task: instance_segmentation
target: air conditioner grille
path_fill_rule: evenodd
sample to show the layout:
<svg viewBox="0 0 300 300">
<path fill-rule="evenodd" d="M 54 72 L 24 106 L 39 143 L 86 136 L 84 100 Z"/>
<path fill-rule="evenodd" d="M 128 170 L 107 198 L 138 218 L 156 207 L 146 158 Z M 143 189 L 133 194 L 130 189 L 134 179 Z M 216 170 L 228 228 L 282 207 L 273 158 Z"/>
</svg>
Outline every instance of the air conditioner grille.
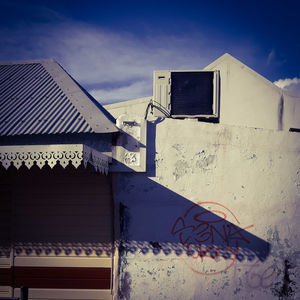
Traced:
<svg viewBox="0 0 300 300">
<path fill-rule="evenodd" d="M 213 115 L 213 97 L 214 91 L 213 82 L 214 72 L 171 72 L 171 114 L 175 116 L 186 115 Z"/>
</svg>

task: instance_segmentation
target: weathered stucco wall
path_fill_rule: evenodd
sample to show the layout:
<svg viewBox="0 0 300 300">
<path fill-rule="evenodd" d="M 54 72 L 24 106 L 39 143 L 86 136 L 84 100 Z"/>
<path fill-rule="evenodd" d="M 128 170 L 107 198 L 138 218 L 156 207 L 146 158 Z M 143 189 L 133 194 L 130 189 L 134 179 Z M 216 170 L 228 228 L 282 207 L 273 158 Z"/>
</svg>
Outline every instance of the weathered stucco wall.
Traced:
<svg viewBox="0 0 300 300">
<path fill-rule="evenodd" d="M 300 99 L 297 95 L 289 93 L 290 92 L 285 92 L 283 96 L 284 97 L 283 110 L 283 121 L 282 119 L 283 125 L 283 129 L 285 130 L 289 130 L 290 128 L 299 129 L 300 131 Z"/>
<path fill-rule="evenodd" d="M 289 131 L 290 128 L 300 129 L 300 99 L 298 95 L 283 90 L 244 64 L 228 54 L 225 54 L 203 69 L 208 71 L 219 70 L 220 74 L 220 86 L 219 121 L 220 124 L 232 125 L 249 127 Z M 134 113 L 144 117 L 147 105 L 153 97 L 148 97 L 104 106 L 115 116 L 122 114 L 129 114 Z"/>
<path fill-rule="evenodd" d="M 141 98 L 122 102 L 106 105 L 105 104 L 105 109 L 109 111 L 111 115 L 112 115 L 116 118 L 120 117 L 122 115 L 129 115 L 133 113 L 136 115 L 143 117 L 145 116 L 145 114 L 149 101 L 154 97 L 144 97 L 146 98 Z"/>
<path fill-rule="evenodd" d="M 256 72 L 228 54 L 225 54 L 205 68 L 204 70 L 220 70 L 220 123 L 224 124 L 271 129 L 283 129 L 282 120 L 284 114 L 282 100 L 283 102 L 282 90 Z"/>
<path fill-rule="evenodd" d="M 299 211 L 300 181 L 300 144 L 299 133 L 293 133 L 197 122 L 186 120 L 161 119 L 148 122 L 147 157 L 147 172 L 115 174 L 113 187 L 116 204 L 120 206 L 121 224 L 121 239 L 119 269 L 119 299 L 278 299 L 283 296 L 292 299 L 299 299 L 300 295 L 297 289 L 299 282 L 299 275 L 298 271 L 300 254 L 298 233 L 300 228 Z"/>
</svg>

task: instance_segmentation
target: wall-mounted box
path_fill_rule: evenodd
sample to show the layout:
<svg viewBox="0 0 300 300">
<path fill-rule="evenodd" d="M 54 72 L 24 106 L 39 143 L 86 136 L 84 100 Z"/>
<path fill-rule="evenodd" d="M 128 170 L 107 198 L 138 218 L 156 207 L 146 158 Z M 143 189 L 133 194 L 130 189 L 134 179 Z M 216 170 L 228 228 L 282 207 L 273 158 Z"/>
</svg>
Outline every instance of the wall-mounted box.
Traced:
<svg viewBox="0 0 300 300">
<path fill-rule="evenodd" d="M 117 120 L 116 124 L 120 131 L 117 138 L 116 143 L 112 150 L 113 159 L 113 163 L 110 167 L 110 172 L 146 172 L 146 152 L 147 130 L 147 121 L 140 117 L 133 116 L 121 115 Z"/>
<path fill-rule="evenodd" d="M 190 71 L 192 70 L 178 71 L 162 70 L 160 71 L 154 71 L 154 88 L 153 92 L 154 98 L 154 105 L 158 107 L 154 111 L 155 116 L 169 116 L 175 118 L 219 118 L 219 71 Z"/>
</svg>

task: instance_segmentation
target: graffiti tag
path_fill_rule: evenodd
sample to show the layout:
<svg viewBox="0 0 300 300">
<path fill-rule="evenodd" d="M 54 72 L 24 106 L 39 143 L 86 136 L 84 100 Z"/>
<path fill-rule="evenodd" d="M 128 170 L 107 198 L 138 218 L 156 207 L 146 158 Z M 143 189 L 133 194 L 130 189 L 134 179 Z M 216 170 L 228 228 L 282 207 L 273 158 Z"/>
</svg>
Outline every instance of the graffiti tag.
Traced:
<svg viewBox="0 0 300 300">
<path fill-rule="evenodd" d="M 242 254 L 240 253 L 241 245 L 246 245 L 251 242 L 244 236 L 244 232 L 255 225 L 251 225 L 243 228 L 239 227 L 240 223 L 234 214 L 222 204 L 214 202 L 199 202 L 188 209 L 183 216 L 179 216 L 174 223 L 171 230 L 171 234 L 178 238 L 179 243 L 184 246 L 189 257 L 197 261 L 197 263 L 187 259 L 183 259 L 185 264 L 195 272 L 204 275 L 215 275 L 224 272 L 233 266 L 236 260 L 242 260 Z"/>
</svg>

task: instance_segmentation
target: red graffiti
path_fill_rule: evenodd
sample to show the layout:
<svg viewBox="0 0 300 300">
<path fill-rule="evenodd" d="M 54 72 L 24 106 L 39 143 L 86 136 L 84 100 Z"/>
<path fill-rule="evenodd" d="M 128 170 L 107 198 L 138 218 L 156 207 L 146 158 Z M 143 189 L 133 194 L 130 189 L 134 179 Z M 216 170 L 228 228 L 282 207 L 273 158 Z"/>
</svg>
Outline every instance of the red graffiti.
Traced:
<svg viewBox="0 0 300 300">
<path fill-rule="evenodd" d="M 248 286 L 249 287 L 253 289 L 262 288 L 268 288 L 272 286 L 276 277 L 277 277 L 277 274 L 275 270 L 272 266 L 270 266 L 261 270 L 262 264 L 261 264 L 258 259 L 249 269 L 247 273 L 246 281 Z"/>
<path fill-rule="evenodd" d="M 240 223 L 233 213 L 222 204 L 214 202 L 199 202 L 188 209 L 183 216 L 178 217 L 174 223 L 171 230 L 171 235 L 178 237 L 180 244 L 184 246 L 189 256 L 194 260 L 183 259 L 184 263 L 196 273 L 204 275 L 215 275 L 224 272 L 233 266 L 239 254 L 239 247 L 241 243 L 251 243 L 243 235 L 243 231 L 254 226 L 252 225 L 240 229 L 235 223 L 240 225 Z M 210 261 L 209 268 L 204 269 L 209 259 Z M 223 258 L 221 265 L 219 258 Z M 198 259 L 197 263 L 192 261 Z"/>
</svg>

